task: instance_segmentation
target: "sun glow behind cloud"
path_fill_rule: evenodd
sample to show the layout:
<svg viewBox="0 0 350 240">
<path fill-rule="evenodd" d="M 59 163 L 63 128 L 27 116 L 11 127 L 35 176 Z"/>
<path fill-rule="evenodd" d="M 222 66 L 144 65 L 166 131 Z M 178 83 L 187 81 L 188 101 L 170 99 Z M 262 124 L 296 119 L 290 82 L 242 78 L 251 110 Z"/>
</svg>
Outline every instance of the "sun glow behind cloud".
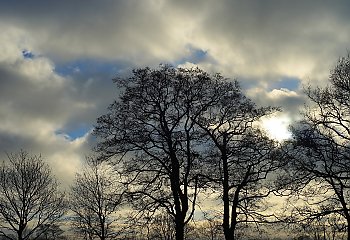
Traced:
<svg viewBox="0 0 350 240">
<path fill-rule="evenodd" d="M 287 116 L 280 116 L 276 115 L 271 117 L 265 118 L 261 120 L 263 129 L 267 132 L 268 136 L 278 141 L 282 141 L 291 138 L 291 133 L 288 128 L 291 122 L 291 118 L 290 120 Z"/>
</svg>

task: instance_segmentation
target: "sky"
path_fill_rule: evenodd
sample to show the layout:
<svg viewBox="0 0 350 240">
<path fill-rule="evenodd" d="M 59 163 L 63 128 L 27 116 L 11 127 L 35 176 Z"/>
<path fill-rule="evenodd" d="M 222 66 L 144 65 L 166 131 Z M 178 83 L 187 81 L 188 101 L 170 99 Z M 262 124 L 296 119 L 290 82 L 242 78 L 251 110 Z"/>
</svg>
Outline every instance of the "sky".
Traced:
<svg viewBox="0 0 350 240">
<path fill-rule="evenodd" d="M 70 185 L 86 156 L 90 155 L 95 140 L 91 133 L 97 117 L 107 112 L 107 107 L 117 97 L 118 91 L 112 80 L 115 76 L 128 76 L 134 68 L 149 66 L 155 68 L 161 63 L 169 63 L 176 67 L 186 67 L 197 66 L 210 73 L 220 72 L 225 77 L 239 81 L 245 94 L 261 106 L 281 106 L 283 110 L 278 116 L 264 122 L 265 128 L 277 137 L 288 137 L 286 126 L 297 119 L 306 99 L 303 93 L 303 85 L 326 86 L 330 72 L 339 58 L 348 54 L 350 43 L 350 2 L 337 0 L 178 0 L 61 0 L 57 1 L 37 0 L 28 1 L 12 0 L 0 0 L 0 158 L 6 160 L 6 154 L 24 149 L 34 154 L 41 154 L 48 162 L 62 183 Z"/>
</svg>

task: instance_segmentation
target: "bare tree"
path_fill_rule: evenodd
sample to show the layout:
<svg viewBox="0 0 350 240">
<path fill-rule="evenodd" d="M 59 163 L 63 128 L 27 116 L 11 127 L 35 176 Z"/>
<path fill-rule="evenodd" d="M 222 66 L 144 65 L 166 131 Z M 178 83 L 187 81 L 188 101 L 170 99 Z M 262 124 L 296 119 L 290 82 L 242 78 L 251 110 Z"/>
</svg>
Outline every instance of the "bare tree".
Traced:
<svg viewBox="0 0 350 240">
<path fill-rule="evenodd" d="M 320 222 L 320 219 L 326 219 L 332 217 L 340 217 L 342 223 L 345 227 L 337 229 L 339 233 L 347 231 L 349 224 L 349 209 L 348 205 L 350 194 L 349 162 L 350 156 L 348 150 L 336 143 L 332 137 L 324 132 L 321 132 L 309 122 L 304 122 L 293 129 L 293 140 L 289 145 L 289 156 L 288 170 L 290 173 L 289 181 L 291 186 L 291 199 L 296 199 L 290 203 L 293 216 L 289 220 L 294 221 L 311 223 L 315 225 L 313 222 Z M 347 240 L 350 237 L 349 232 L 347 232 Z"/>
<path fill-rule="evenodd" d="M 89 159 L 86 166 L 81 173 L 77 173 L 74 185 L 71 187 L 70 200 L 70 208 L 74 213 L 72 219 L 71 217 L 74 226 L 85 239 L 93 239 L 97 238 L 102 240 L 114 238 L 119 234 L 114 225 L 118 219 L 117 212 L 122 203 L 123 191 L 119 184 L 119 180 L 115 175 L 115 171 L 113 171 L 112 167 L 104 163 L 100 163 L 93 159 Z"/>
<path fill-rule="evenodd" d="M 160 69 L 152 70 L 148 68 L 134 70 L 133 76 L 127 79 L 117 79 L 116 81 L 124 90 L 119 98 L 109 108 L 109 112 L 98 119 L 95 133 L 100 139 L 97 149 L 104 158 L 113 159 L 114 163 L 120 165 L 119 169 L 130 186 L 135 206 L 140 210 L 154 212 L 161 208 L 171 215 L 175 223 L 176 239 L 180 240 L 184 239 L 185 225 L 192 219 L 197 201 L 197 196 L 200 188 L 199 183 L 199 177 L 201 170 L 201 153 L 203 149 L 203 137 L 196 126 L 195 122 L 206 110 L 210 106 L 216 103 L 218 98 L 223 96 L 221 92 L 235 83 L 223 84 L 223 77 L 218 74 L 211 76 L 198 68 L 188 69 L 175 68 L 168 66 L 161 66 Z"/>
<path fill-rule="evenodd" d="M 319 87 L 315 88 L 309 87 L 305 90 L 311 102 L 306 108 L 304 112 L 304 120 L 294 128 L 293 133 L 294 137 L 293 142 L 289 145 L 290 157 L 290 162 L 289 169 L 296 178 L 290 178 L 293 186 L 301 185 L 295 189 L 303 189 L 303 185 L 312 190 L 296 192 L 303 195 L 307 203 L 313 210 L 309 212 L 299 211 L 308 219 L 323 217 L 334 215 L 341 216 L 346 223 L 347 239 L 350 239 L 350 210 L 349 206 L 350 198 L 350 110 L 350 56 L 340 59 L 337 65 L 331 72 L 329 85 L 323 88 Z M 320 197 L 313 201 L 315 196 Z"/>
<path fill-rule="evenodd" d="M 24 151 L 21 151 L 17 154 L 8 154 L 8 161 L 1 164 L 0 171 L 0 231 L 1 235 L 9 239 L 25 240 L 31 238 L 35 239 L 47 231 L 49 227 L 58 222 L 64 213 L 66 205 L 64 194 L 58 190 L 58 183 L 52 175 L 50 168 L 43 160 L 41 156 L 31 155 Z"/>
<path fill-rule="evenodd" d="M 225 239 L 230 240 L 235 239 L 235 229 L 239 223 L 266 221 L 266 217 L 262 213 L 266 208 L 261 204 L 263 199 L 269 196 L 272 191 L 272 184 L 268 184 L 268 176 L 284 164 L 279 153 L 277 143 L 267 137 L 254 126 L 261 117 L 271 114 L 279 109 L 268 107 L 259 108 L 250 100 L 245 97 L 237 84 L 226 85 L 222 90 L 216 104 L 207 108 L 205 113 L 196 122 L 204 132 L 204 134 L 207 138 L 208 149 L 211 151 L 207 157 L 209 166 L 206 175 L 214 188 L 221 192 L 221 197 L 223 204 L 223 228 Z"/>
</svg>

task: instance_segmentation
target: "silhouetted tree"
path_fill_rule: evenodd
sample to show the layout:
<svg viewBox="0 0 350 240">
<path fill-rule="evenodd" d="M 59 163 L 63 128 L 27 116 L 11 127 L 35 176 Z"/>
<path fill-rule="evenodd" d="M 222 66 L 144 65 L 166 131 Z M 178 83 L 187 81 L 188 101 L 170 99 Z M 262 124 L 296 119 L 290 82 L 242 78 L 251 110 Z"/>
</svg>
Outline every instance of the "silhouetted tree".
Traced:
<svg viewBox="0 0 350 240">
<path fill-rule="evenodd" d="M 247 99 L 241 91 L 237 83 L 226 83 L 221 83 L 221 90 L 214 104 L 206 109 L 206 111 L 196 122 L 203 131 L 207 139 L 208 149 L 211 151 L 207 157 L 209 161 L 208 171 L 205 173 L 213 186 L 221 192 L 221 198 L 223 202 L 223 229 L 226 240 L 235 239 L 235 230 L 238 224 L 244 222 L 259 221 L 263 221 L 264 216 L 261 214 L 265 208 L 260 201 L 269 196 L 272 191 L 272 184 L 268 185 L 267 177 L 280 167 L 283 162 L 277 150 L 277 143 L 267 137 L 260 131 L 256 129 L 257 121 L 262 117 L 271 114 L 279 109 L 268 107 L 259 108 L 249 99 Z"/>
<path fill-rule="evenodd" d="M 278 146 L 274 141 L 255 133 L 246 133 L 246 136 L 240 136 L 240 140 L 231 140 L 225 143 L 227 139 L 223 141 L 224 145 L 220 145 L 221 150 L 217 159 L 218 162 L 214 165 L 219 173 L 217 178 L 212 178 L 212 182 L 216 183 L 215 188 L 219 189 L 223 203 L 223 228 L 226 240 L 235 239 L 235 231 L 239 224 L 260 223 L 264 223 L 275 220 L 273 215 L 269 215 L 264 212 L 268 210 L 268 206 L 264 201 L 272 193 L 277 190 L 273 182 L 274 178 L 277 174 L 276 172 L 283 164 L 282 157 L 277 150 Z"/>
<path fill-rule="evenodd" d="M 35 155 L 31 155 L 24 151 L 21 151 L 17 154 L 8 154 L 8 161 L 4 161 L 0 167 L 0 231 L 2 235 L 9 239 L 13 239 L 24 240 L 38 237 L 49 230 L 50 226 L 58 222 L 64 213 L 66 205 L 64 194 L 58 190 L 58 184 L 53 176 L 49 167 L 40 156 Z"/>
<path fill-rule="evenodd" d="M 347 149 L 342 147 L 336 143 L 332 137 L 324 132 L 322 132 L 309 122 L 303 122 L 293 129 L 293 140 L 288 146 L 289 161 L 287 167 L 290 175 L 283 180 L 290 183 L 290 187 L 291 199 L 296 199 L 291 201 L 291 208 L 293 216 L 289 218 L 290 221 L 305 222 L 314 226 L 314 222 L 320 222 L 320 219 L 326 219 L 332 217 L 340 217 L 344 220 L 339 222 L 342 226 L 345 220 L 349 226 L 348 216 L 349 210 L 348 206 L 350 189 L 349 166 L 349 153 Z M 342 233 L 345 229 L 343 228 L 338 231 Z"/>
<path fill-rule="evenodd" d="M 70 208 L 74 213 L 71 219 L 75 228 L 77 228 L 79 233 L 87 239 L 93 239 L 97 238 L 102 240 L 109 239 L 113 239 L 119 234 L 116 231 L 116 226 L 113 226 L 118 218 L 116 214 L 118 209 L 122 205 L 123 190 L 119 184 L 119 180 L 115 175 L 115 171 L 112 170 L 110 166 L 104 163 L 100 163 L 95 160 L 89 159 L 86 166 L 81 173 L 77 173 L 74 185 L 71 187 L 70 200 Z"/>
<path fill-rule="evenodd" d="M 307 186 L 308 191 L 300 191 L 309 202 L 317 205 L 317 211 L 311 211 L 311 214 L 306 214 L 308 219 L 323 216 L 336 214 L 343 217 L 347 226 L 347 239 L 350 239 L 350 211 L 349 207 L 350 195 L 350 114 L 350 56 L 340 59 L 335 68 L 331 71 L 330 78 L 330 83 L 327 87 L 307 88 L 306 92 L 311 102 L 304 112 L 304 120 L 293 130 L 294 138 L 292 143 L 289 147 L 291 161 L 289 166 L 293 176 L 297 176 L 299 184 Z M 321 198 L 316 201 L 310 201 L 316 194 Z M 295 184 L 295 180 L 290 182 Z"/>
<path fill-rule="evenodd" d="M 230 89 L 235 90 L 235 82 L 223 84 L 224 78 L 218 74 L 212 76 L 197 68 L 189 69 L 175 68 L 168 66 L 162 66 L 158 69 L 154 70 L 147 68 L 134 70 L 133 76 L 127 79 L 116 79 L 117 84 L 124 89 L 119 98 L 109 108 L 109 112 L 99 118 L 94 132 L 100 139 L 97 149 L 104 159 L 113 157 L 114 163 L 120 165 L 120 171 L 130 186 L 129 190 L 132 194 L 135 207 L 142 211 L 146 210 L 153 212 L 162 207 L 171 216 L 175 223 L 176 239 L 180 240 L 184 239 L 185 225 L 192 219 L 196 204 L 199 190 L 199 176 L 202 171 L 201 157 L 202 155 L 204 138 L 196 125 L 198 118 L 204 114 L 208 108 L 216 104 L 218 99 L 237 92 L 230 93 Z"/>
</svg>

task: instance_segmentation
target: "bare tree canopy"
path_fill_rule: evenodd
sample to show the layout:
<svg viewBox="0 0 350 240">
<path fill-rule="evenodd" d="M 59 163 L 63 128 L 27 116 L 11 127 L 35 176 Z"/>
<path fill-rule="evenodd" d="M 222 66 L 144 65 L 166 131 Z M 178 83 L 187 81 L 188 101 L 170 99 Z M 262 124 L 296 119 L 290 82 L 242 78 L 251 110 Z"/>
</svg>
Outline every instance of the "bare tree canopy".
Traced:
<svg viewBox="0 0 350 240">
<path fill-rule="evenodd" d="M 94 132 L 100 139 L 97 149 L 102 159 L 112 160 L 118 166 L 132 194 L 132 200 L 137 208 L 142 211 L 156 212 L 160 208 L 164 209 L 175 221 L 176 239 L 183 240 L 185 225 L 192 219 L 197 201 L 197 197 L 206 176 L 207 169 L 214 167 L 205 164 L 211 142 L 219 152 L 228 150 L 228 145 L 232 146 L 240 140 L 245 133 L 251 132 L 253 123 L 261 117 L 275 111 L 275 108 L 258 108 L 248 99 L 243 94 L 237 82 L 225 79 L 219 74 L 211 75 L 197 68 L 187 69 L 161 65 L 159 69 L 146 68 L 134 70 L 132 77 L 125 79 L 115 79 L 116 83 L 123 89 L 122 95 L 109 107 L 109 112 L 99 118 Z M 256 143 L 245 149 L 248 153 L 255 149 L 254 156 L 245 155 L 247 164 L 239 167 L 234 160 L 236 152 L 228 153 L 231 163 L 222 162 L 227 165 L 224 171 L 215 167 L 211 175 L 233 173 L 238 173 L 242 169 L 252 169 L 248 182 L 255 178 L 259 180 L 266 178 L 267 173 L 276 169 L 268 161 L 273 144 L 265 138 L 253 138 Z M 224 198 L 228 205 L 232 200 L 228 195 L 233 186 L 225 185 Z M 223 183 L 231 184 L 228 179 L 224 178 Z M 256 163 L 254 167 L 249 167 L 252 160 Z M 256 196 L 264 196 L 268 193 L 261 193 Z M 257 169 L 265 172 L 256 174 Z M 263 144 L 257 144 L 261 140 Z M 224 146 L 220 145 L 223 140 Z M 249 142 L 247 137 L 245 143 Z"/>
<path fill-rule="evenodd" d="M 203 138 L 194 123 L 209 107 L 217 103 L 218 98 L 223 98 L 222 92 L 233 95 L 237 94 L 236 82 L 228 82 L 224 83 L 224 79 L 219 74 L 212 76 L 197 68 L 190 69 L 174 68 L 163 64 L 159 69 L 153 70 L 147 68 L 134 70 L 133 76 L 127 79 L 117 79 L 116 81 L 124 90 L 119 99 L 110 106 L 108 114 L 100 116 L 94 133 L 101 138 L 97 150 L 105 157 L 118 156 L 122 172 L 132 186 L 134 201 L 140 210 L 155 211 L 160 208 L 165 209 L 175 219 L 176 239 L 183 239 L 185 225 L 190 221 L 194 213 L 199 187 L 198 177 L 201 170 L 201 155 Z"/>
<path fill-rule="evenodd" d="M 335 68 L 331 71 L 330 78 L 330 83 L 327 87 L 323 88 L 318 87 L 314 89 L 310 87 L 305 91 L 313 104 L 304 112 L 305 119 L 324 134 L 329 135 L 336 143 L 345 147 L 349 147 L 350 135 L 350 56 L 340 58 Z"/>
<path fill-rule="evenodd" d="M 48 230 L 50 226 L 58 222 L 64 212 L 66 205 L 64 194 L 58 190 L 58 183 L 52 175 L 50 168 L 43 160 L 41 156 L 31 155 L 25 151 L 21 151 L 17 154 L 8 154 L 8 161 L 3 161 L 0 170 L 0 221 L 1 227 L 0 231 L 3 236 L 9 239 L 17 239 L 19 240 L 34 239 L 38 237 L 43 233 Z"/>
</svg>

